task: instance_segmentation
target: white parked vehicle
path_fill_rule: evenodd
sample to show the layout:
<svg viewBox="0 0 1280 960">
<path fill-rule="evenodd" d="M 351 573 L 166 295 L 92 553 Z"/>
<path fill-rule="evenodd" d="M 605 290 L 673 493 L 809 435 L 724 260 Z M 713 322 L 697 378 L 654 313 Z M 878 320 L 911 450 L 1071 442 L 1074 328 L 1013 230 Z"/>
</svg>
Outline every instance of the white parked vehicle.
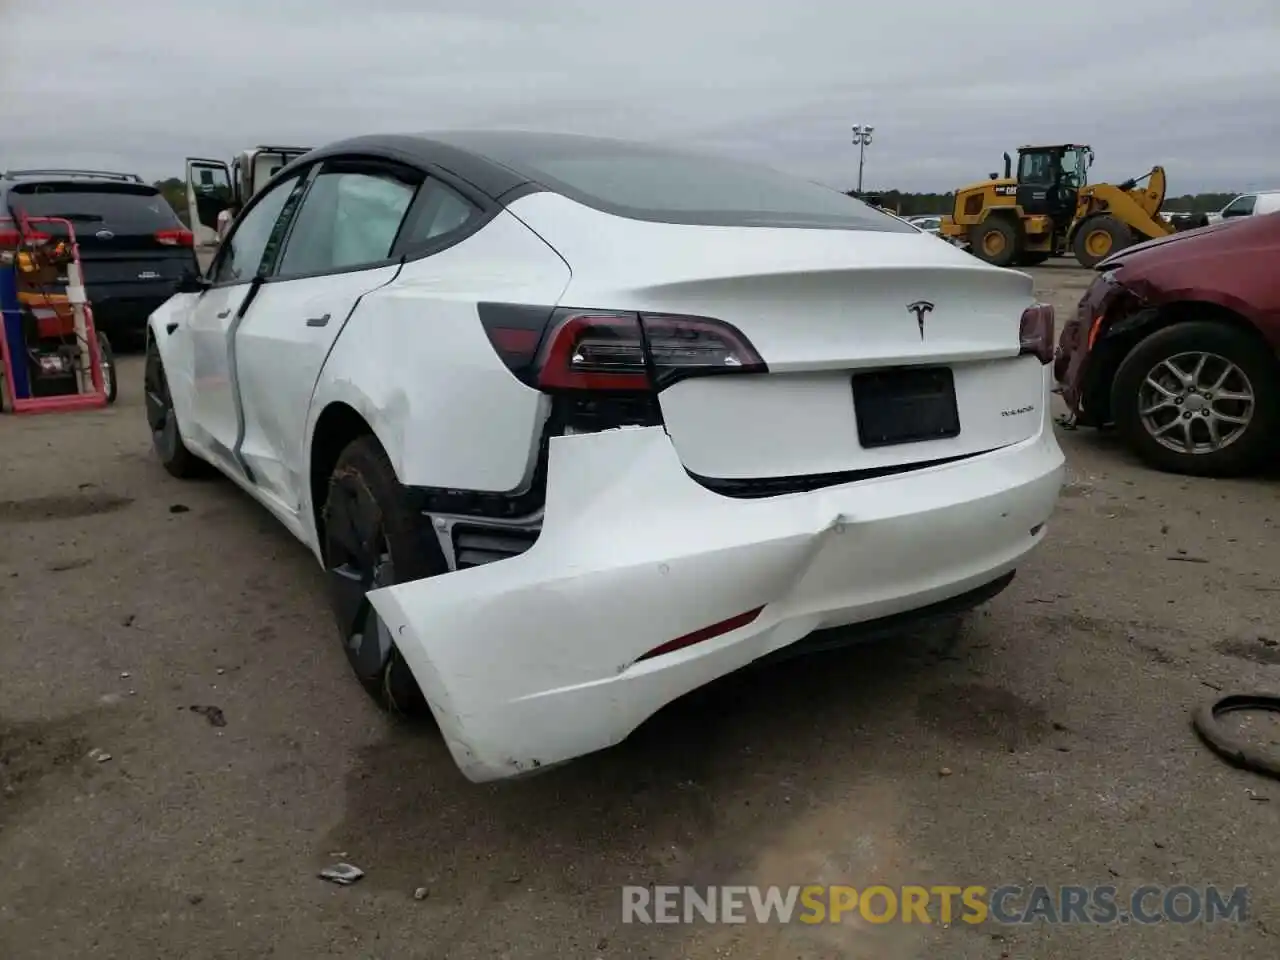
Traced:
<svg viewBox="0 0 1280 960">
<path fill-rule="evenodd" d="M 221 241 L 239 209 L 284 166 L 308 152 L 309 147 L 260 145 L 239 153 L 229 165 L 221 160 L 193 157 L 186 159 L 188 219 L 198 245 L 211 246 Z"/>
<path fill-rule="evenodd" d="M 327 572 L 333 608 L 353 671 L 382 704 L 401 711 L 430 708 L 461 770 L 475 782 L 518 775 L 613 745 L 674 698 L 825 628 L 851 627 L 842 638 L 979 603 L 1000 591 L 1042 537 L 1060 487 L 1064 462 L 1049 419 L 1053 310 L 1035 303 L 1029 276 L 989 266 L 843 194 L 755 166 L 616 141 L 524 133 L 365 137 L 319 149 L 289 166 L 246 205 L 204 279 L 151 316 L 146 372 L 147 414 L 160 460 L 178 477 L 211 463 L 256 498 L 313 551 Z"/>
<path fill-rule="evenodd" d="M 908 222 L 922 231 L 936 235 L 940 232 L 941 216 L 914 216 L 908 218 Z"/>
<path fill-rule="evenodd" d="M 1230 219 L 1269 214 L 1280 211 L 1280 189 L 1243 194 L 1235 198 L 1219 212 L 1207 214 L 1207 220 L 1211 224 Z"/>
</svg>

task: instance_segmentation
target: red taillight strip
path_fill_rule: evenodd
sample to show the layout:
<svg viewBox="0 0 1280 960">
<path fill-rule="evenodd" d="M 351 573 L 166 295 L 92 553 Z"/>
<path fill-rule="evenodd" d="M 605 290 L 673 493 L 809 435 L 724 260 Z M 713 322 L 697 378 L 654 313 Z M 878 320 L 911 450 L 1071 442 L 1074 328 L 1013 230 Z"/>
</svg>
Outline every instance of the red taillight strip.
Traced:
<svg viewBox="0 0 1280 960">
<path fill-rule="evenodd" d="M 643 654 L 636 662 L 643 661 L 679 650 L 716 637 L 747 625 L 754 621 L 765 607 L 761 606 L 692 632 L 664 643 Z"/>
<path fill-rule="evenodd" d="M 194 236 L 192 232 L 183 228 L 173 228 L 156 231 L 154 237 L 160 244 L 168 246 L 194 246 Z"/>
</svg>

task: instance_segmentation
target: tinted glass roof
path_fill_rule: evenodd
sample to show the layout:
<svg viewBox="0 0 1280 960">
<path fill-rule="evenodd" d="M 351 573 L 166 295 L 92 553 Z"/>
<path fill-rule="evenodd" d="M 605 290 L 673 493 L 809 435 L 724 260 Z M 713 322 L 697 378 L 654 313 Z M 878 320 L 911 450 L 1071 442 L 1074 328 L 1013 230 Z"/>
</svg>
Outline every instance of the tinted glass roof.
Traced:
<svg viewBox="0 0 1280 960">
<path fill-rule="evenodd" d="M 912 232 L 905 224 L 837 190 L 759 165 L 663 145 L 575 135 L 516 131 L 479 131 L 423 134 L 437 142 L 485 157 L 537 184 L 596 209 L 634 219 L 686 224 Z"/>
</svg>

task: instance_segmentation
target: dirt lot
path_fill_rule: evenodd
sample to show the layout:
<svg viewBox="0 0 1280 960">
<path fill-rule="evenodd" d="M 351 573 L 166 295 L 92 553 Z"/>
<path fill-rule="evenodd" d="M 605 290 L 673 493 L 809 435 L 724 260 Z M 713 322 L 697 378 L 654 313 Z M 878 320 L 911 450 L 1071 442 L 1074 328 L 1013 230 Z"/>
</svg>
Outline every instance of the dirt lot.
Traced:
<svg viewBox="0 0 1280 960">
<path fill-rule="evenodd" d="M 1276 480 L 1200 482 L 1150 473 L 1108 438 L 1084 431 L 1063 433 L 1071 474 L 1048 539 L 1010 588 L 964 626 L 736 676 L 663 712 L 621 747 L 524 782 L 475 787 L 464 780 L 431 732 L 393 727 L 352 682 L 325 609 L 315 561 L 230 482 L 181 483 L 168 477 L 149 454 L 136 356 L 122 363 L 122 401 L 110 411 L 0 421 L 0 787 L 0 957 L 10 960 L 285 957 L 418 958 L 722 957 L 990 958 L 1280 957 L 1280 785 L 1226 767 L 1194 740 L 1187 711 L 1220 689 L 1274 688 L 1280 665 Z M 622 926 L 620 885 L 658 883 L 1032 884 L 1250 884 L 1251 912 L 1245 924 L 1084 927 L 916 926 Z M 1052 266 L 1036 271 L 1041 290 L 1069 310 L 1086 281 L 1081 271 Z M 341 889 L 315 876 L 340 854 L 368 872 L 358 885 Z M 193 707 L 218 707 L 225 726 Z"/>
</svg>

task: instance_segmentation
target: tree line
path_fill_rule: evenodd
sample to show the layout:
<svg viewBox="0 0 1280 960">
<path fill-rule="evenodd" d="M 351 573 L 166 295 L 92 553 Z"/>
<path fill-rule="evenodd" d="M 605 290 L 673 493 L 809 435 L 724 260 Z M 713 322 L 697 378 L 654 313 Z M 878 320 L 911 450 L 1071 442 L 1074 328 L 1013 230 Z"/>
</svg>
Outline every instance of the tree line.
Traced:
<svg viewBox="0 0 1280 960">
<path fill-rule="evenodd" d="M 161 193 L 165 199 L 178 215 L 180 219 L 187 227 L 191 229 L 191 224 L 187 222 L 189 218 L 188 214 L 186 194 L 186 182 L 174 176 L 165 180 L 157 181 L 153 184 Z"/>
</svg>

